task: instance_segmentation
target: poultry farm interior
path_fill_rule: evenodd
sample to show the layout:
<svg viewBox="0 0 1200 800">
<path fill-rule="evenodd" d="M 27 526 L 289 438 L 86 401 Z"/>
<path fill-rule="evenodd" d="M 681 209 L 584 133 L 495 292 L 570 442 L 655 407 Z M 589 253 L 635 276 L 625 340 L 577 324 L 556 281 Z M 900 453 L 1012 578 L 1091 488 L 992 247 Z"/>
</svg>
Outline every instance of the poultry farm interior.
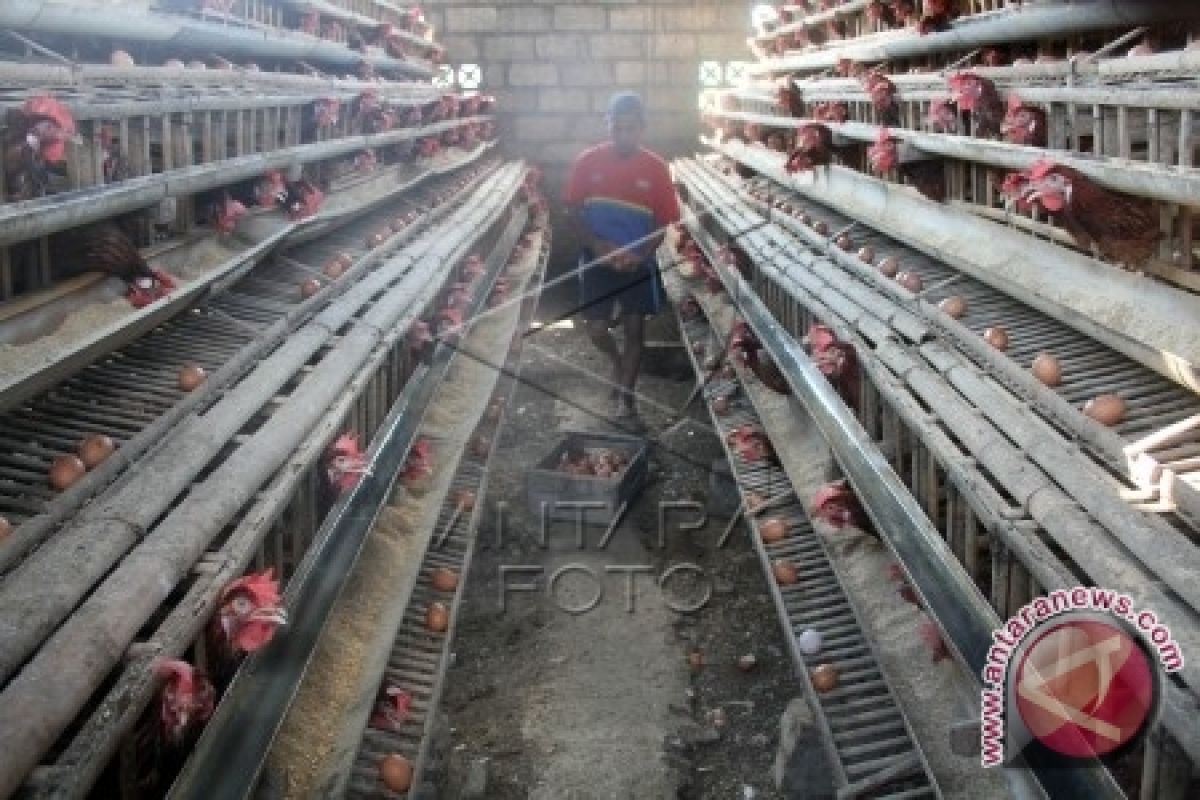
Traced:
<svg viewBox="0 0 1200 800">
<path fill-rule="evenodd" d="M 1200 231 L 1200 5 L 1162 0 L 800 0 L 780 3 L 431 0 L 419 7 L 388 0 L 19 0 L 0 7 L 0 799 L 5 798 L 489 798 L 1127 798 L 1177 800 L 1200 793 Z M 588 260 L 614 205 L 635 216 L 660 274 L 646 279 L 656 313 L 597 313 L 581 275 L 618 274 L 614 255 Z M 663 159 L 676 203 L 647 199 L 658 162 L 620 170 L 622 92 L 636 92 L 644 146 Z M 626 175 L 620 199 L 599 192 L 610 176 L 575 159 L 612 136 L 611 173 Z"/>
</svg>

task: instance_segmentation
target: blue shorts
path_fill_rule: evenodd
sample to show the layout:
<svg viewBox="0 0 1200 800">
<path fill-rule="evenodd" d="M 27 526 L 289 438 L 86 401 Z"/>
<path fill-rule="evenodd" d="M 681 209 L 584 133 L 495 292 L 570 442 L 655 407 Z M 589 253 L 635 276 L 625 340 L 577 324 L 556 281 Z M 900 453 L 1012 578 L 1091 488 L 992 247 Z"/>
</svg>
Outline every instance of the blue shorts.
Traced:
<svg viewBox="0 0 1200 800">
<path fill-rule="evenodd" d="M 665 293 L 657 262 L 657 256 L 653 256 L 632 272 L 619 272 L 606 265 L 593 265 L 585 268 L 584 264 L 590 264 L 593 260 L 588 252 L 584 251 L 579 258 L 579 314 L 587 320 L 612 320 L 614 308 L 619 306 L 621 314 L 654 315 L 661 311 Z"/>
</svg>

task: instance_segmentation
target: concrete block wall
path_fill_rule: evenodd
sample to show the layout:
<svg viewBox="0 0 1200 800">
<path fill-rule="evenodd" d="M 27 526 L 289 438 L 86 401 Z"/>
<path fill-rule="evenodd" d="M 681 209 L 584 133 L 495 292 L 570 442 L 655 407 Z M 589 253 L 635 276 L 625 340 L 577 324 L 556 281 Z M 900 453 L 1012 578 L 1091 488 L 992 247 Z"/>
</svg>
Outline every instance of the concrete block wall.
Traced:
<svg viewBox="0 0 1200 800">
<path fill-rule="evenodd" d="M 590 2 L 551 2 L 547 0 L 427 0 L 422 6 L 452 64 L 474 63 L 482 66 L 482 89 L 498 98 L 497 123 L 507 155 L 536 161 L 544 170 L 555 230 L 551 277 L 559 276 L 573 265 L 576 248 L 569 229 L 563 224 L 560 194 L 568 165 L 582 149 L 606 138 L 603 114 L 611 93 L 622 88 L 639 92 L 647 102 L 649 121 L 647 145 L 667 158 L 697 152 L 700 127 L 697 98 L 700 89 L 699 66 L 702 61 L 749 61 L 750 4 L 717 0 L 597 0 Z M 570 313 L 576 295 L 573 283 L 565 282 L 541 299 L 547 314 Z"/>
<path fill-rule="evenodd" d="M 483 68 L 483 89 L 497 96 L 500 130 L 509 154 L 539 161 L 551 176 L 559 173 L 582 148 L 604 137 L 603 112 L 610 94 L 619 89 L 637 90 L 647 101 L 649 112 L 648 145 L 667 156 L 695 152 L 698 121 L 699 64 L 703 61 L 749 61 L 745 40 L 750 31 L 749 5 L 711 0 L 594 0 L 590 2 L 548 2 L 544 0 L 502 0 L 488 4 L 479 0 L 429 0 L 423 6 L 453 64 L 476 63 Z"/>
</svg>

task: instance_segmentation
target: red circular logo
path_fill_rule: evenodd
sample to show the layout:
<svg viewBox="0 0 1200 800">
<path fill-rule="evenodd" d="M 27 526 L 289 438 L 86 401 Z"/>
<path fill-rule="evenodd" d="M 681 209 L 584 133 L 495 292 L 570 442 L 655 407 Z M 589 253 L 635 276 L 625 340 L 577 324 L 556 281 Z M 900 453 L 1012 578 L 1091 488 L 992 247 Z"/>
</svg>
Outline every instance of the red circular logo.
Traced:
<svg viewBox="0 0 1200 800">
<path fill-rule="evenodd" d="M 1140 734 L 1153 707 L 1155 686 L 1151 663 L 1142 648 L 1121 628 L 1104 622 L 1079 620 L 1061 623 L 1040 634 L 1024 654 L 1016 674 L 1015 696 L 1018 712 L 1032 735 L 1049 748 L 1064 755 L 1085 758 L 1106 755 Z"/>
</svg>

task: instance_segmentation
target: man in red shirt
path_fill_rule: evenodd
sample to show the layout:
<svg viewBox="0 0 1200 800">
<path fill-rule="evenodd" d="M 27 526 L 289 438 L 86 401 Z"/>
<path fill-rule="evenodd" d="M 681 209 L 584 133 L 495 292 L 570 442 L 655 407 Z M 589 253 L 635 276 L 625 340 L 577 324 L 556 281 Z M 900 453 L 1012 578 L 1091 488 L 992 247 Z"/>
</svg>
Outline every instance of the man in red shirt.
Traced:
<svg viewBox="0 0 1200 800">
<path fill-rule="evenodd" d="M 639 426 L 633 394 L 644 346 L 644 317 L 660 312 L 665 294 L 655 254 L 669 225 L 679 220 L 680 210 L 668 166 L 659 156 L 640 146 L 645 127 L 644 107 L 637 94 L 619 93 L 611 99 L 607 116 L 610 141 L 588 149 L 579 156 L 572 166 L 564 197 L 572 221 L 582 246 L 579 261 L 580 311 L 592 342 L 612 360 L 614 415 L 620 420 Z M 623 350 L 619 349 L 608 327 L 617 308 L 625 331 Z"/>
</svg>

